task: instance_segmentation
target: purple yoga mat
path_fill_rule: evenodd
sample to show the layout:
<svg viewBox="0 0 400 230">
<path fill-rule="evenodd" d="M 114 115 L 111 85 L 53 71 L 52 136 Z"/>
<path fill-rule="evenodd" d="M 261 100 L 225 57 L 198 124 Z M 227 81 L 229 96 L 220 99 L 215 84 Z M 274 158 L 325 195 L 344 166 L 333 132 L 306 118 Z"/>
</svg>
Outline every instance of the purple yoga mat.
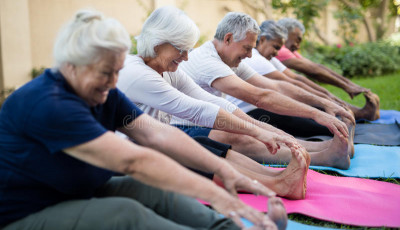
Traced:
<svg viewBox="0 0 400 230">
<path fill-rule="evenodd" d="M 400 185 L 367 179 L 331 176 L 319 173 L 309 169 L 307 177 L 308 187 L 305 200 L 289 200 L 282 198 L 288 213 L 299 213 L 319 219 L 343 224 L 352 225 L 374 227 L 379 227 L 383 226 L 390 227 L 400 227 Z M 250 194 L 239 194 L 242 201 L 263 212 L 267 212 L 267 198 Z"/>
</svg>

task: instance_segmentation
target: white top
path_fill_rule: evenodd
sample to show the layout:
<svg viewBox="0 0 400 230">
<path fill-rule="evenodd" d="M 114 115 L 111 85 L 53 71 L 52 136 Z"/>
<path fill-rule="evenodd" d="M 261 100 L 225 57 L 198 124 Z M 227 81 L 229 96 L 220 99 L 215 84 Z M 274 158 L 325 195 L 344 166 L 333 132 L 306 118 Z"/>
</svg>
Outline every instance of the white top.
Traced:
<svg viewBox="0 0 400 230">
<path fill-rule="evenodd" d="M 270 61 L 275 67 L 278 71 L 282 72 L 288 68 L 280 61 L 275 57 L 273 57 Z"/>
<path fill-rule="evenodd" d="M 257 49 L 253 48 L 252 51 L 252 57 L 250 58 L 245 58 L 242 62 L 246 63 L 258 73 L 261 75 L 265 75 L 275 71 L 277 71 L 277 70 L 273 64 L 259 53 Z"/>
<path fill-rule="evenodd" d="M 274 57 L 270 61 L 264 57 L 259 53 L 257 49 L 254 48 L 252 51 L 252 57 L 241 60 L 247 64 L 261 75 L 264 75 L 277 71 L 283 72 L 286 68 L 279 60 Z M 236 98 L 229 95 L 228 96 L 227 94 L 226 99 L 236 105 L 243 111 L 246 113 L 253 110 L 257 108 L 257 107 L 253 105 Z"/>
<path fill-rule="evenodd" d="M 189 53 L 189 57 L 188 61 L 180 64 L 179 68 L 185 72 L 201 87 L 207 91 L 213 94 L 218 96 L 222 96 L 222 92 L 210 86 L 213 81 L 219 78 L 225 77 L 236 74 L 239 77 L 245 81 L 255 75 L 257 72 L 244 63 L 242 61 L 237 68 L 231 68 L 222 61 L 215 48 L 213 43 L 209 41 L 200 46 Z"/>
<path fill-rule="evenodd" d="M 150 67 L 145 64 L 142 58 L 138 56 L 127 55 L 124 63 L 124 67 L 119 73 L 119 78 L 117 83 L 117 87 L 144 112 L 164 123 L 170 123 L 172 115 L 188 120 L 202 126 L 213 127 L 216 117 L 220 107 L 230 112 L 234 111 L 238 108 L 224 99 L 211 95 L 203 90 L 189 77 L 183 72 L 179 70 L 175 72 L 164 72 L 163 77 Z"/>
</svg>

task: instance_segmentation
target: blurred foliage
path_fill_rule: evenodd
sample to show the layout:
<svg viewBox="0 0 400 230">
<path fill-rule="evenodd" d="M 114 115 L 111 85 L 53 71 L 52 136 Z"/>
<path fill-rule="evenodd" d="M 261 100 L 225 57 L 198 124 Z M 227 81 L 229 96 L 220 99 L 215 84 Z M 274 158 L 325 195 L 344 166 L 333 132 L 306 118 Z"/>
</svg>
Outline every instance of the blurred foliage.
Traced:
<svg viewBox="0 0 400 230">
<path fill-rule="evenodd" d="M 136 41 L 135 36 L 131 35 L 131 39 L 132 45 L 131 49 L 129 53 L 132 54 L 137 54 L 137 39 Z"/>
<path fill-rule="evenodd" d="M 5 100 L 11 93 L 15 91 L 15 88 L 7 88 L 3 90 L 0 90 L 0 109 Z"/>
<path fill-rule="evenodd" d="M 340 27 L 337 33 L 348 43 L 354 40 L 355 36 L 359 31 L 360 27 L 364 27 L 367 31 L 369 42 L 377 41 L 382 39 L 389 28 L 390 22 L 395 19 L 396 15 L 400 15 L 400 6 L 397 1 L 389 0 L 338 0 L 334 1 L 330 0 L 272 0 L 272 5 L 274 9 L 278 10 L 282 13 L 293 13 L 295 17 L 302 22 L 306 29 L 306 34 L 308 29 L 314 29 L 317 34 L 320 35 L 314 24 L 315 19 L 319 18 L 321 13 L 325 12 L 326 8 L 329 3 L 333 3 L 339 8 L 334 12 L 334 16 L 337 20 Z"/>
<path fill-rule="evenodd" d="M 359 76 L 357 75 L 368 76 L 374 76 L 392 73 L 400 70 L 400 46 L 394 44 L 386 41 L 382 41 L 380 42 L 367 43 L 354 45 L 355 44 L 344 45 L 326 46 L 308 42 L 304 42 L 301 49 L 304 56 L 313 61 L 325 65 L 338 73 L 348 77 Z"/>
<path fill-rule="evenodd" d="M 283 13 L 292 12 L 296 16 L 295 18 L 299 19 L 303 24 L 307 31 L 314 22 L 316 18 L 320 17 L 320 11 L 326 7 L 330 0 L 288 0 L 284 1 L 278 0 L 272 0 L 272 7 L 279 10 Z"/>
<path fill-rule="evenodd" d="M 38 68 L 33 68 L 31 71 L 31 78 L 33 79 L 40 75 L 45 71 L 46 67 L 42 66 Z"/>
</svg>

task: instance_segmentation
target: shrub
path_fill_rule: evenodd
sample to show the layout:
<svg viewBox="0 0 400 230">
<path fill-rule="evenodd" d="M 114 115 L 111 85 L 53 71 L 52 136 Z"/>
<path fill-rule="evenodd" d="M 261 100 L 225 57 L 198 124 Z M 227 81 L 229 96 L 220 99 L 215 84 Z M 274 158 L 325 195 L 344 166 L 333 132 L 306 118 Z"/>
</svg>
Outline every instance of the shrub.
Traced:
<svg viewBox="0 0 400 230">
<path fill-rule="evenodd" d="M 396 72 L 396 71 L 400 70 L 400 66 L 395 63 L 400 63 L 400 46 L 387 42 L 376 42 L 374 43 L 368 43 L 356 45 L 338 46 L 324 46 L 312 44 L 306 44 L 304 47 L 304 53 L 306 57 L 316 62 L 327 66 L 340 74 L 348 77 L 359 76 L 374 76 Z"/>
</svg>

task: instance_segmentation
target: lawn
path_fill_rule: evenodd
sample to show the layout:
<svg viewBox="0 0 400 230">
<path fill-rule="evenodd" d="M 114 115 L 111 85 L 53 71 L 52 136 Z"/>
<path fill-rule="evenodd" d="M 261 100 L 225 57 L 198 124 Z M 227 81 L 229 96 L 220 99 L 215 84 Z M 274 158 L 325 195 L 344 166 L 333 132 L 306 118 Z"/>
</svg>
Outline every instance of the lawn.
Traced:
<svg viewBox="0 0 400 230">
<path fill-rule="evenodd" d="M 400 72 L 393 74 L 387 75 L 370 78 L 362 77 L 353 78 L 352 81 L 359 85 L 370 89 L 380 97 L 380 108 L 386 110 L 400 110 Z M 317 219 L 299 214 L 289 214 L 289 219 L 305 224 L 310 225 L 333 228 L 346 229 L 391 229 L 389 228 L 371 228 L 338 224 L 332 222 L 328 222 Z M 340 98 L 354 105 L 361 107 L 364 105 L 365 101 L 364 97 L 360 95 L 351 100 L 349 96 L 342 89 L 329 85 L 321 84 L 331 92 Z M 381 181 L 386 181 L 391 183 L 400 184 L 399 180 L 393 179 L 381 179 Z M 339 174 L 329 172 L 330 175 L 339 176 Z M 318 171 L 322 173 L 327 173 L 322 171 Z"/>
</svg>

